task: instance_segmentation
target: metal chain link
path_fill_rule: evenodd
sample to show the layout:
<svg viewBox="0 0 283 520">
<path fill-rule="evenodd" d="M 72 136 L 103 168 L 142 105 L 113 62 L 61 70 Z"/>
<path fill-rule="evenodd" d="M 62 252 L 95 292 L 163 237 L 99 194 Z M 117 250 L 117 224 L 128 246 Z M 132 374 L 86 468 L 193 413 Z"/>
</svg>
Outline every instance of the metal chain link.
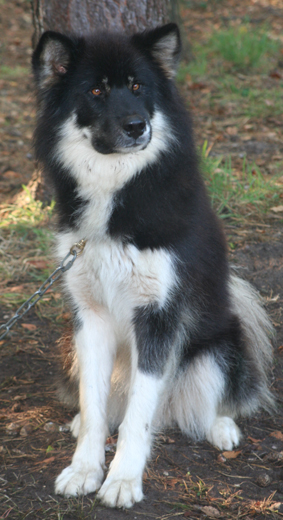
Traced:
<svg viewBox="0 0 283 520">
<path fill-rule="evenodd" d="M 46 292 L 61 276 L 65 272 L 70 269 L 78 256 L 82 253 L 86 243 L 85 238 L 76 243 L 72 246 L 69 252 L 61 262 L 60 264 L 45 281 L 34 294 L 19 307 L 14 315 L 5 323 L 0 326 L 0 331 L 5 328 L 5 332 L 0 335 L 0 340 L 2 340 L 8 333 L 15 323 L 25 315 L 43 296 Z M 68 260 L 72 255 L 72 257 L 68 262 Z"/>
</svg>

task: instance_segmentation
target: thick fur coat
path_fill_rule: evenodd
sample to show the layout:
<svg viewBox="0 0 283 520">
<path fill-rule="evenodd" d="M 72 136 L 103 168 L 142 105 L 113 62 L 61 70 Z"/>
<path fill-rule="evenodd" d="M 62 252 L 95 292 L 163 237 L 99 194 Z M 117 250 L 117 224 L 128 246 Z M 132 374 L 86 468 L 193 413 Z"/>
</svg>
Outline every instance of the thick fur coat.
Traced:
<svg viewBox="0 0 283 520">
<path fill-rule="evenodd" d="M 130 37 L 101 33 L 85 37 L 69 37 L 49 31 L 43 35 L 33 55 L 33 67 L 38 95 L 38 120 L 35 135 L 36 154 L 55 190 L 58 212 L 57 257 L 61 260 L 73 244 L 84 238 L 86 242 L 85 249 L 65 276 L 64 285 L 74 316 L 74 339 L 68 367 L 69 389 L 78 387 L 79 413 L 72 422 L 72 431 L 79 441 L 71 463 L 56 479 L 56 492 L 65 495 L 84 494 L 99 490 L 99 498 L 108 506 L 128 507 L 142 499 L 142 474 L 151 449 L 152 437 L 157 429 L 177 424 L 184 433 L 195 439 L 206 439 L 219 448 L 230 450 L 240 442 L 240 432 L 234 421 L 236 417 L 253 413 L 261 406 L 268 408 L 273 405 L 267 384 L 267 374 L 271 359 L 270 324 L 254 289 L 230 272 L 222 229 L 211 208 L 198 167 L 190 120 L 173 80 L 180 52 L 180 37 L 176 24 L 171 24 Z M 108 432 L 119 428 L 117 452 L 104 481 L 105 443 Z"/>
</svg>

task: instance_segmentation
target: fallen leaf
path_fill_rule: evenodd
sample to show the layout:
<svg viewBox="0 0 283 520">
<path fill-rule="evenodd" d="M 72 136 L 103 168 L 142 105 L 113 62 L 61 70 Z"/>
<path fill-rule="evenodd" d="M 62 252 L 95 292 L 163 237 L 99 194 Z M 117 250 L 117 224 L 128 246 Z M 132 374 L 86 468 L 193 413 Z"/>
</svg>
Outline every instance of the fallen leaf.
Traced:
<svg viewBox="0 0 283 520">
<path fill-rule="evenodd" d="M 243 450 L 240 450 L 236 451 L 226 451 L 221 454 L 227 459 L 233 459 L 237 458 L 242 451 Z"/>
<path fill-rule="evenodd" d="M 38 258 L 40 259 L 30 260 L 26 261 L 27 265 L 30 265 L 36 268 L 37 269 L 43 269 L 48 268 L 50 264 L 45 260 L 47 259 Z"/>
<path fill-rule="evenodd" d="M 280 79 L 282 78 L 282 74 L 279 71 L 275 70 L 271 72 L 270 75 L 271 78 Z"/>
<path fill-rule="evenodd" d="M 256 480 L 256 484 L 257 484 L 261 487 L 268 487 L 271 483 L 271 477 L 267 474 L 262 474 L 258 476 Z"/>
<path fill-rule="evenodd" d="M 215 508 L 211 506 L 205 506 L 201 508 L 202 512 L 208 516 L 212 518 L 219 518 L 221 517 L 221 513 Z"/>
<path fill-rule="evenodd" d="M 18 424 L 14 423 L 11 423 L 6 426 L 6 433 L 12 436 L 16 436 L 18 433 L 20 429 L 20 426 Z"/>
<path fill-rule="evenodd" d="M 30 331 L 33 331 L 37 329 L 37 326 L 33 324 L 26 323 L 22 323 L 21 326 L 26 329 Z"/>
<path fill-rule="evenodd" d="M 275 431 L 273 432 L 269 435 L 277 439 L 278 440 L 283 441 L 283 433 L 280 431 Z"/>
<path fill-rule="evenodd" d="M 20 292 L 24 290 L 24 285 L 17 285 L 19 286 L 15 286 L 9 289 L 9 290 L 11 293 L 16 292 Z"/>
<path fill-rule="evenodd" d="M 282 504 L 281 502 L 277 502 L 273 503 L 269 508 L 271 511 L 278 511 L 280 508 Z"/>
<path fill-rule="evenodd" d="M 207 87 L 207 85 L 201 82 L 197 82 L 199 83 L 193 83 L 189 86 L 190 90 L 201 90 Z"/>
<path fill-rule="evenodd" d="M 59 430 L 59 426 L 51 421 L 45 424 L 43 429 L 47 432 L 54 432 Z"/>
<path fill-rule="evenodd" d="M 52 462 L 56 459 L 55 458 L 53 455 L 53 457 L 47 458 L 42 461 L 42 464 L 44 464 Z"/>
<path fill-rule="evenodd" d="M 32 431 L 32 426 L 28 424 L 29 425 L 25 425 L 21 428 L 20 432 L 20 436 L 25 437 L 29 436 L 29 435 Z"/>
<path fill-rule="evenodd" d="M 228 134 L 229 135 L 234 136 L 232 135 L 237 135 L 238 131 L 238 128 L 235 126 L 229 126 L 231 127 L 227 127 L 226 130 L 226 131 Z"/>
<path fill-rule="evenodd" d="M 279 212 L 283 212 L 283 205 L 279 205 L 279 206 L 272 207 L 271 210 L 272 211 L 276 213 Z"/>
<path fill-rule="evenodd" d="M 5 172 L 2 176 L 6 179 L 11 179 L 18 178 L 22 177 L 22 174 L 11 170 L 9 170 Z"/>
<path fill-rule="evenodd" d="M 253 438 L 254 437 L 249 436 L 247 437 L 251 442 L 256 444 L 261 442 L 261 440 Z"/>
</svg>

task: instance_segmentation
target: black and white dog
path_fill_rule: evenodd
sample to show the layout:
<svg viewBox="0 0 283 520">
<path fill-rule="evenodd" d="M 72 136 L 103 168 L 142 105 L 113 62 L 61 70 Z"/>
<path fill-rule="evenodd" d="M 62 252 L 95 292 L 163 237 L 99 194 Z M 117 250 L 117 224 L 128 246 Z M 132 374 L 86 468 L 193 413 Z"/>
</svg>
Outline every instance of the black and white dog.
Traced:
<svg viewBox="0 0 283 520">
<path fill-rule="evenodd" d="M 273 405 L 267 384 L 267 374 L 272 355 L 269 321 L 253 289 L 229 271 L 223 233 L 210 205 L 198 167 L 190 121 L 173 81 L 180 51 L 180 35 L 175 23 L 130 36 L 102 33 L 86 37 L 69 37 L 53 32 L 44 33 L 33 55 L 33 68 L 37 87 L 39 107 L 35 143 L 37 157 L 55 188 L 59 218 L 57 255 L 62 260 L 74 243 L 85 238 L 85 249 L 65 276 L 65 286 L 74 314 L 74 343 L 69 379 L 78 384 L 80 413 L 73 419 L 72 430 L 79 440 L 71 463 L 56 479 L 56 493 L 67 495 L 86 494 L 100 489 L 98 497 L 108 506 L 129 507 L 142 499 L 142 476 L 155 431 L 171 425 L 178 425 L 184 433 L 195 439 L 206 439 L 220 449 L 230 450 L 239 443 L 240 433 L 233 418 L 253 413 L 261 406 L 268 408 Z M 119 427 L 117 451 L 104 484 L 105 442 L 108 432 Z"/>
</svg>

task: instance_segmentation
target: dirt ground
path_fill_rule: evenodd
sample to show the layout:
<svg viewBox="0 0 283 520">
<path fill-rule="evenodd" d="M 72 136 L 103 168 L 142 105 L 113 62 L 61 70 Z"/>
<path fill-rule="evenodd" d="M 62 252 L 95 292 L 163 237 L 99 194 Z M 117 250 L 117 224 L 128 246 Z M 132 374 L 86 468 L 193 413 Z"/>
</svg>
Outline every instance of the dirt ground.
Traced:
<svg viewBox="0 0 283 520">
<path fill-rule="evenodd" d="M 1 371 L 0 376 L 0 459 L 0 519 L 55 519 L 59 520 L 90 519 L 172 519 L 176 517 L 196 519 L 214 518 L 233 519 L 278 519 L 283 517 L 283 416 L 282 412 L 283 366 L 283 337 L 282 318 L 283 284 L 282 278 L 283 264 L 282 217 L 274 212 L 257 221 L 243 224 L 227 222 L 227 234 L 231 249 L 231 261 L 245 278 L 253 283 L 261 293 L 276 329 L 275 354 L 271 383 L 277 402 L 277 412 L 272 416 L 262 413 L 239 422 L 243 435 L 240 447 L 232 452 L 220 452 L 206 442 L 196 444 L 175 430 L 164 432 L 157 436 L 153 453 L 144 475 L 145 500 L 128 511 L 106 509 L 97 502 L 94 495 L 77 499 L 65 499 L 54 494 L 54 479 L 70 461 L 76 444 L 65 425 L 73 416 L 58 400 L 56 394 L 56 376 L 59 353 L 58 341 L 68 321 L 68 311 L 59 324 L 33 311 L 29 312 L 25 328 L 17 327 L 11 336 L 0 342 Z M 31 142 L 35 114 L 31 78 L 28 72 L 30 65 L 32 27 L 29 3 L 23 0 L 0 2 L 1 37 L 0 121 L 1 125 L 0 192 L 0 203 L 14 202 L 21 191 L 21 184 L 28 184 L 34 169 L 33 152 Z M 248 127 L 237 133 L 225 130 L 233 127 L 231 106 L 224 106 L 221 111 L 204 103 L 210 93 L 203 91 L 209 87 L 190 83 L 183 90 L 189 100 L 195 123 L 197 139 L 200 144 L 206 139 L 214 143 L 213 154 L 230 154 L 236 163 L 241 154 L 246 153 L 271 175 L 274 159 L 283 160 L 283 115 L 270 113 L 263 119 L 253 120 Z M 278 34 L 283 27 L 283 1 L 215 1 L 213 2 L 187 2 L 188 7 L 182 11 L 188 38 L 201 39 L 213 23 L 216 27 L 220 20 L 243 18 L 248 14 L 255 20 L 267 21 Z M 108 439 L 106 451 L 108 465 L 114 455 L 116 437 Z M 12 314 L 10 310 L 0 301 L 0 323 Z M 26 281 L 23 277 L 7 283 L 12 291 L 15 286 L 24 285 Z M 12 74 L 11 69 L 22 67 L 18 73 Z M 5 280 L 0 283 L 1 291 L 5 285 Z"/>
</svg>

